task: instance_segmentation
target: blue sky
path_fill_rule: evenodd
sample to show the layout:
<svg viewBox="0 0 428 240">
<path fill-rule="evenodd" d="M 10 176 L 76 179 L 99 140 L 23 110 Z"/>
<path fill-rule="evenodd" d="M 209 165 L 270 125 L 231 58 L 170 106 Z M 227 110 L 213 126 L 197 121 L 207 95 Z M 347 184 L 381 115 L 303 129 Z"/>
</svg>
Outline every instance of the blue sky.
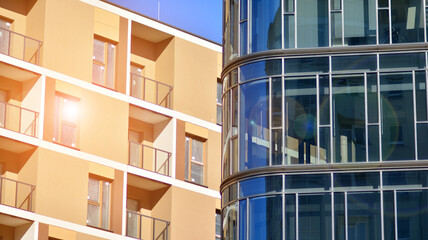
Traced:
<svg viewBox="0 0 428 240">
<path fill-rule="evenodd" d="M 222 0 L 107 0 L 117 5 L 122 6 L 131 10 L 161 21 L 192 33 L 221 44 L 222 34 Z"/>
</svg>

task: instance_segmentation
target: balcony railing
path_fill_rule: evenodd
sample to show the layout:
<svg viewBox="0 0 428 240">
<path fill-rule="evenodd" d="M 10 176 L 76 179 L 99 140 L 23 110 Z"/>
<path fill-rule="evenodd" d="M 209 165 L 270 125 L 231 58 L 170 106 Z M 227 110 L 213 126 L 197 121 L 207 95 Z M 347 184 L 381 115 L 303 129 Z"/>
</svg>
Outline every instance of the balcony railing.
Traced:
<svg viewBox="0 0 428 240">
<path fill-rule="evenodd" d="M 40 50 L 42 42 L 33 38 L 14 32 L 4 28 L 0 28 L 0 53 L 8 55 L 34 64 L 39 65 L 40 54 Z"/>
<path fill-rule="evenodd" d="M 168 176 L 170 176 L 169 171 L 170 159 L 172 154 L 170 152 L 142 144 L 133 141 L 129 141 L 129 165 L 130 165 L 147 170 Z"/>
<path fill-rule="evenodd" d="M 137 98 L 168 108 L 171 108 L 171 101 L 172 91 L 173 87 L 169 85 L 159 82 L 155 80 L 131 73 L 131 96 Z"/>
<path fill-rule="evenodd" d="M 36 186 L 22 182 L 10 179 L 4 177 L 0 177 L 0 204 L 6 205 L 17 208 L 25 210 L 32 211 L 32 207 L 33 193 Z"/>
<path fill-rule="evenodd" d="M 137 212 L 132 211 L 127 209 L 127 236 L 139 239 L 164 240 L 168 240 L 169 222 L 167 221 L 148 216 L 143 215 Z"/>
<path fill-rule="evenodd" d="M 0 102 L 0 128 L 4 128 L 31 136 L 36 137 L 37 121 L 39 113 L 34 111 L 4 102 Z"/>
</svg>

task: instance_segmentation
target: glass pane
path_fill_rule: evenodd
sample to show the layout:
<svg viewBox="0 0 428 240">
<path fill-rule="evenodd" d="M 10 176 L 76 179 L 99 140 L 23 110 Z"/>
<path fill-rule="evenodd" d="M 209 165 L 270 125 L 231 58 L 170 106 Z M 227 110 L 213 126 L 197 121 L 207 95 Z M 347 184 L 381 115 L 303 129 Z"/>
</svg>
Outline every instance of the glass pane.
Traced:
<svg viewBox="0 0 428 240">
<path fill-rule="evenodd" d="M 12 54 L 10 52 L 10 40 L 11 36 L 12 36 L 10 32 L 2 29 L 0 29 L 0 53 L 8 55 Z"/>
<path fill-rule="evenodd" d="M 307 192 L 328 191 L 331 187 L 331 183 L 330 174 L 314 174 L 308 175 L 285 175 L 285 192 Z"/>
<path fill-rule="evenodd" d="M 110 183 L 106 182 L 103 182 L 102 207 L 102 221 L 101 228 L 105 229 L 109 229 L 109 223 L 110 199 Z"/>
<path fill-rule="evenodd" d="M 306 240 L 327 240 L 332 238 L 331 229 L 331 194 L 322 194 L 320 195 L 299 195 L 298 210 L 298 217 L 299 221 L 298 225 L 299 233 L 299 239 Z"/>
<path fill-rule="evenodd" d="M 62 127 L 61 138 L 61 144 L 63 144 L 67 146 L 76 147 L 76 134 L 77 130 L 75 126 L 73 126 L 63 123 Z"/>
<path fill-rule="evenodd" d="M 261 197 L 255 198 L 250 199 L 249 204 L 249 240 L 263 240 L 278 239 L 282 239 L 282 196 L 269 196 L 265 197 Z"/>
<path fill-rule="evenodd" d="M 222 234 L 223 239 L 228 240 L 237 239 L 237 202 L 235 202 L 235 203 L 225 207 L 222 211 L 222 215 L 223 221 L 222 220 L 223 232 L 223 236 Z"/>
<path fill-rule="evenodd" d="M 240 6 L 240 20 L 244 20 L 247 19 L 247 9 L 248 5 L 247 0 L 239 0 L 241 1 Z"/>
<path fill-rule="evenodd" d="M 203 184 L 204 183 L 203 178 L 204 178 L 203 173 L 203 166 L 196 164 L 192 163 L 191 166 L 191 181 L 199 184 Z"/>
<path fill-rule="evenodd" d="M 232 174 L 238 172 L 238 138 L 236 137 L 231 139 L 231 151 L 232 157 L 231 162 Z"/>
<path fill-rule="evenodd" d="M 330 95 L 329 76 L 319 76 L 319 101 L 320 107 L 319 105 L 320 113 L 320 125 L 329 125 L 330 123 Z"/>
<path fill-rule="evenodd" d="M 78 103 L 79 102 L 64 98 L 63 97 L 62 110 L 62 120 L 67 122 L 77 124 L 78 120 L 78 116 L 79 108 Z"/>
<path fill-rule="evenodd" d="M 377 78 L 377 74 L 367 74 L 367 104 L 368 110 L 367 108 L 368 116 L 368 123 L 378 123 L 378 93 Z"/>
<path fill-rule="evenodd" d="M 185 180 L 189 180 L 189 171 L 190 151 L 189 147 L 190 145 L 190 140 L 187 136 L 185 139 Z"/>
<path fill-rule="evenodd" d="M 102 63 L 104 63 L 104 42 L 100 41 L 101 40 L 94 39 L 93 48 L 93 59 Z"/>
<path fill-rule="evenodd" d="M 294 0 L 285 0 L 283 1 L 284 7 L 284 12 L 294 12 Z"/>
<path fill-rule="evenodd" d="M 330 127 L 323 127 L 319 129 L 319 131 L 320 137 L 319 135 L 320 144 L 319 142 L 320 148 L 319 159 L 319 163 L 323 164 L 332 162 L 331 161 L 331 144 L 330 139 L 331 141 L 330 134 Z"/>
<path fill-rule="evenodd" d="M 395 213 L 394 206 L 394 192 L 390 191 L 384 191 L 383 194 L 384 214 L 384 234 L 385 238 L 383 239 L 395 239 L 395 216 L 394 211 Z"/>
<path fill-rule="evenodd" d="M 251 30 L 252 34 L 251 39 L 251 51 L 254 52 L 263 51 L 271 49 L 281 49 L 281 18 L 276 16 L 280 16 L 281 12 L 281 0 L 272 0 L 268 1 L 260 0 L 252 0 L 251 3 L 252 15 Z"/>
<path fill-rule="evenodd" d="M 99 200 L 99 181 L 94 179 L 89 179 L 88 186 L 88 199 L 93 201 L 98 202 Z"/>
<path fill-rule="evenodd" d="M 428 124 L 422 123 L 421 124 L 417 124 L 417 131 L 418 155 L 418 159 L 421 160 L 427 160 L 428 158 L 428 148 L 425 141 L 428 139 Z"/>
<path fill-rule="evenodd" d="M 417 121 L 426 121 L 427 119 L 427 112 L 426 83 L 426 75 L 425 71 L 420 71 L 416 72 L 415 71 L 415 76 L 416 96 L 416 109 Z"/>
<path fill-rule="evenodd" d="M 282 165 L 282 155 L 283 151 L 282 140 L 282 129 L 273 129 L 272 132 L 272 165 Z"/>
<path fill-rule="evenodd" d="M 331 0 L 331 10 L 341 10 L 341 0 Z"/>
<path fill-rule="evenodd" d="M 331 42 L 332 46 L 341 46 L 342 44 L 342 13 L 340 12 L 334 12 L 332 13 L 331 14 L 331 25 L 332 23 L 331 32 Z"/>
<path fill-rule="evenodd" d="M 237 57 L 238 57 L 238 26 L 239 22 L 238 20 L 239 4 L 239 0 L 230 0 L 230 36 L 229 38 L 230 44 L 228 49 L 225 49 L 230 51 L 230 55 L 229 60 L 231 60 Z"/>
<path fill-rule="evenodd" d="M 251 196 L 259 194 L 274 193 L 281 192 L 282 190 L 282 177 L 283 176 L 280 175 L 276 176 L 272 176 L 255 178 L 247 180 L 240 182 L 239 195 L 240 198 L 245 197 Z"/>
<path fill-rule="evenodd" d="M 247 54 L 248 42 L 247 38 L 248 40 L 247 31 L 248 31 L 247 26 L 247 21 L 245 21 L 240 24 L 240 56 Z"/>
<path fill-rule="evenodd" d="M 380 177 L 379 172 L 361 172 L 357 173 L 342 173 L 333 175 L 334 187 L 336 191 L 349 190 L 356 189 L 361 190 L 365 189 L 370 190 L 379 188 L 380 181 Z"/>
<path fill-rule="evenodd" d="M 284 15 L 284 48 L 295 48 L 295 16 L 293 13 L 292 15 L 286 14 L 288 15 Z"/>
<path fill-rule="evenodd" d="M 3 127 L 7 127 L 5 125 L 6 120 L 5 116 L 6 118 L 6 106 L 7 106 L 5 102 L 0 102 L 0 127 L 5 128 Z"/>
<path fill-rule="evenodd" d="M 381 82 L 382 116 L 383 121 L 382 134 L 382 160 L 411 160 L 415 159 L 415 147 L 413 109 L 412 73 L 402 73 L 400 74 L 381 74 L 380 78 Z"/>
<path fill-rule="evenodd" d="M 93 63 L 92 81 L 94 83 L 100 85 L 104 85 L 104 73 L 105 69 L 104 66 L 98 65 L 100 64 Z"/>
<path fill-rule="evenodd" d="M 192 139 L 192 156 L 191 160 L 194 161 L 201 163 L 203 163 L 203 142 L 199 141 L 195 139 Z"/>
<path fill-rule="evenodd" d="M 349 193 L 347 196 L 348 203 L 347 207 L 348 215 L 348 240 L 381 240 L 381 216 L 380 197 L 380 193 L 376 192 L 372 193 Z"/>
<path fill-rule="evenodd" d="M 222 92 L 223 86 L 222 88 L 222 83 L 218 82 L 217 83 L 217 90 L 216 101 L 218 104 L 222 104 Z"/>
<path fill-rule="evenodd" d="M 379 38 L 378 40 L 379 44 L 388 44 L 390 43 L 389 28 L 389 10 L 387 9 L 383 9 L 385 10 L 379 10 L 378 13 L 378 19 L 379 23 L 378 24 Z M 383 1 L 385 0 L 380 0 Z"/>
<path fill-rule="evenodd" d="M 373 126 L 368 126 L 368 161 L 380 161 L 379 134 L 379 127 L 376 125 L 371 125 Z"/>
<path fill-rule="evenodd" d="M 100 215 L 99 217 L 100 211 L 100 207 L 92 204 L 90 204 L 88 203 L 87 221 L 87 224 L 91 226 L 98 227 L 100 227 L 100 222 L 99 224 L 100 219 Z"/>
<path fill-rule="evenodd" d="M 323 47 L 328 46 L 329 42 L 328 17 L 328 0 L 319 0 L 315 2 L 311 0 L 302 0 L 297 2 L 297 7 L 296 5 L 297 13 L 297 47 L 300 48 L 319 47 Z"/>
<path fill-rule="evenodd" d="M 389 6 L 388 2 L 390 1 L 387 0 L 378 0 L 378 7 L 388 7 Z"/>
<path fill-rule="evenodd" d="M 333 77 L 333 119 L 334 123 L 333 128 L 333 152 L 334 162 L 339 162 L 343 163 L 350 162 L 361 162 L 366 161 L 365 115 L 364 75 L 355 75 L 353 76 L 337 76 Z"/>
<path fill-rule="evenodd" d="M 230 74 L 230 85 L 231 87 L 235 86 L 238 82 L 238 69 L 236 68 L 232 70 Z"/>
<path fill-rule="evenodd" d="M 317 124 L 316 113 L 316 78 L 298 78 L 288 79 L 285 79 L 285 104 L 286 128 L 285 132 L 286 138 L 286 144 L 287 164 L 303 164 L 316 163 L 317 155 L 317 139 L 316 128 Z"/>
<path fill-rule="evenodd" d="M 295 240 L 296 238 L 296 198 L 294 194 L 290 195 L 286 194 L 285 197 L 285 236 L 287 240 Z"/>
<path fill-rule="evenodd" d="M 114 89 L 114 83 L 115 65 L 115 46 L 112 44 L 108 44 L 107 49 L 107 58 L 106 81 L 105 86 L 109 88 Z"/>
<path fill-rule="evenodd" d="M 329 58 L 327 57 L 319 57 L 315 58 L 295 58 L 285 59 L 285 64 L 284 68 L 285 74 L 302 73 L 309 74 L 324 73 L 329 72 Z"/>
<path fill-rule="evenodd" d="M 239 201 L 239 240 L 246 240 L 247 238 L 247 201 L 246 199 L 244 200 Z"/>
<path fill-rule="evenodd" d="M 232 89 L 232 112 L 231 110 L 232 118 L 232 136 L 234 136 L 238 134 L 238 87 L 236 87 Z"/>
<path fill-rule="evenodd" d="M 269 84 L 267 80 L 261 80 L 248 83 L 240 86 L 241 95 L 240 98 L 240 117 L 240 171 L 268 165 L 269 163 L 269 98 L 268 100 L 269 92 Z"/>
<path fill-rule="evenodd" d="M 380 69 L 392 69 L 396 70 L 401 68 L 402 69 L 421 69 L 425 68 L 425 54 L 423 53 L 407 53 L 405 54 L 380 54 L 379 57 L 379 63 Z"/>
<path fill-rule="evenodd" d="M 217 105 L 216 108 L 216 123 L 220 125 L 222 124 L 222 106 Z"/>
<path fill-rule="evenodd" d="M 376 0 L 344 0 L 344 29 L 345 45 L 359 45 L 376 44 Z"/>
<path fill-rule="evenodd" d="M 424 24 L 421 20 L 423 17 L 422 6 L 423 8 L 422 1 L 424 0 L 414 0 L 409 2 L 407 1 L 391 1 L 391 9 L 392 31 L 392 42 L 395 43 L 418 42 L 424 42 Z"/>
<path fill-rule="evenodd" d="M 244 65 L 240 67 L 240 82 L 244 82 L 252 79 L 259 78 L 267 76 L 276 75 L 280 75 L 282 71 L 282 63 L 281 59 L 275 59 L 273 60 L 261 61 Z"/>
<path fill-rule="evenodd" d="M 142 83 L 144 78 L 141 76 L 135 74 L 131 74 L 131 96 L 137 98 L 141 99 L 142 97 Z"/>
<path fill-rule="evenodd" d="M 428 190 L 420 190 L 416 191 L 402 192 L 400 191 L 396 193 L 397 195 L 397 225 L 398 239 L 406 239 L 419 240 L 428 239 L 428 232 L 425 230 L 428 225 L 428 212 L 426 211 L 428 204 Z"/>
<path fill-rule="evenodd" d="M 375 55 L 353 55 L 351 56 L 332 56 L 332 71 L 347 71 L 351 70 L 374 71 L 377 69 L 377 56 Z"/>
<path fill-rule="evenodd" d="M 388 189 L 411 188 L 417 188 L 428 187 L 428 171 L 393 171 L 389 172 L 383 172 L 383 176 L 382 176 L 384 188 Z"/>
<path fill-rule="evenodd" d="M 334 193 L 334 219 L 335 227 L 334 225 L 335 236 L 335 240 L 346 240 L 346 236 L 345 238 L 346 233 L 345 208 L 345 202 L 344 193 Z"/>
<path fill-rule="evenodd" d="M 215 222 L 216 225 L 215 232 L 216 235 L 221 235 L 221 215 L 216 213 Z"/>
<path fill-rule="evenodd" d="M 129 142 L 129 164 L 132 166 L 139 167 L 143 167 L 141 166 L 140 165 L 140 144 L 135 142 Z"/>
<path fill-rule="evenodd" d="M 230 177 L 230 166 L 231 162 L 230 157 L 230 141 L 227 141 L 226 145 L 224 146 L 223 158 L 223 179 L 228 177 L 229 175 Z M 233 161 L 237 161 L 237 159 L 235 160 L 231 160 Z"/>
<path fill-rule="evenodd" d="M 272 127 L 281 127 L 282 125 L 282 78 L 273 78 L 272 81 L 272 87 L 271 92 L 272 104 L 271 108 L 272 114 Z"/>
</svg>

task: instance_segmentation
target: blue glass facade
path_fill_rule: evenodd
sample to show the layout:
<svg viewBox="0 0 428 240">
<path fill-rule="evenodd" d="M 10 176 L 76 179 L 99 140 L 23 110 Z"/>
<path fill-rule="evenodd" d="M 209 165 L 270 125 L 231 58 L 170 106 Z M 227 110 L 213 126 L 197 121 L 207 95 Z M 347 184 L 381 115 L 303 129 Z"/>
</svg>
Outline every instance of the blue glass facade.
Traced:
<svg viewBox="0 0 428 240">
<path fill-rule="evenodd" d="M 423 228 L 428 224 L 428 149 L 425 142 L 428 138 L 427 95 L 428 58 L 426 2 L 421 0 L 410 1 L 402 0 L 225 0 L 223 93 L 222 174 L 222 195 L 223 239 L 231 240 L 268 239 L 288 240 L 307 239 L 381 239 L 428 239 Z"/>
</svg>

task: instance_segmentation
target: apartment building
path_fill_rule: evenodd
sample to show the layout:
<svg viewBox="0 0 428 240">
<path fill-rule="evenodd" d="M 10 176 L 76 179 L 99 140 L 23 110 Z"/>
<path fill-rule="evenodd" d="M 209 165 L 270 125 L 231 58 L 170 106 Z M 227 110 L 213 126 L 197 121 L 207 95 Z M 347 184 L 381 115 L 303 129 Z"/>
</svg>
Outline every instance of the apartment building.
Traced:
<svg viewBox="0 0 428 240">
<path fill-rule="evenodd" d="M 0 2 L 0 240 L 31 239 L 209 239 L 220 238 L 219 234 L 221 134 L 221 102 L 218 94 L 221 69 L 221 46 L 197 36 L 104 1 L 94 0 L 16 0 Z"/>
<path fill-rule="evenodd" d="M 428 35 L 427 22 L 428 4 L 423 0 L 225 0 L 224 5 L 224 66 L 222 77 L 224 86 L 223 101 L 223 176 L 221 188 L 222 195 L 223 239 L 255 240 L 273 239 L 290 240 L 380 240 L 427 239 L 428 174 L 427 63 Z"/>
</svg>

